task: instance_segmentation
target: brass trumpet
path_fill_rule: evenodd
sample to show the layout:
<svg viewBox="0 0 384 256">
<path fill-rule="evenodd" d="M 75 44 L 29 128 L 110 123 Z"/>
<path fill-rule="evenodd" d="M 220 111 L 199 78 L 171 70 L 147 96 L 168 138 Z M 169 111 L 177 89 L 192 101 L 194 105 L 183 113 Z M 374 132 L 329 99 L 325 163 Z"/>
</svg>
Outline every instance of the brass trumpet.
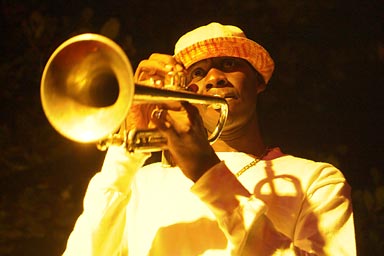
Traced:
<svg viewBox="0 0 384 256">
<path fill-rule="evenodd" d="M 98 142 L 100 149 L 104 150 L 111 144 L 124 145 L 128 151 L 143 151 L 150 152 L 159 151 L 166 148 L 166 140 L 155 129 L 141 130 L 129 130 L 117 133 L 129 112 L 132 103 L 158 103 L 174 101 L 187 101 L 193 104 L 201 104 L 212 105 L 220 108 L 220 115 L 216 127 L 207 139 L 212 143 L 219 137 L 227 119 L 228 111 L 228 105 L 224 99 L 213 96 L 199 95 L 185 91 L 180 91 L 151 87 L 134 83 L 132 67 L 127 57 L 121 48 L 112 40 L 101 35 L 88 33 L 72 37 L 59 46 L 50 57 L 45 67 L 41 82 L 41 101 L 44 112 L 51 125 L 62 135 L 71 140 L 84 143 Z"/>
</svg>

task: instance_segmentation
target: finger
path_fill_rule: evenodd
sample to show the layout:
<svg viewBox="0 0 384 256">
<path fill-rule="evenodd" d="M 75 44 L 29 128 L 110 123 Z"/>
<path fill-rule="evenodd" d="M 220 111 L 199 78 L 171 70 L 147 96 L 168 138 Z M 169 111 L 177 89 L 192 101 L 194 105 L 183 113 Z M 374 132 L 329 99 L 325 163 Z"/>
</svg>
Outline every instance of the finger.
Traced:
<svg viewBox="0 0 384 256">
<path fill-rule="evenodd" d="M 152 111 L 151 118 L 157 120 L 165 120 L 164 116 L 165 116 L 167 110 L 161 108 L 157 108 Z"/>
<path fill-rule="evenodd" d="M 198 108 L 190 103 L 186 101 L 182 101 L 181 104 L 188 114 L 188 116 L 191 121 L 191 122 L 200 121 L 200 120 L 202 121 Z"/>
<path fill-rule="evenodd" d="M 157 75 L 166 76 L 169 72 L 174 71 L 180 72 L 184 70 L 184 68 L 181 63 L 177 63 L 177 62 L 173 56 L 165 54 L 154 53 L 148 58 L 150 59 L 142 60 L 139 64 L 137 70 L 136 68 L 135 77 L 136 81 L 143 81 L 139 79 L 141 75 L 142 77 L 142 73 L 146 73 L 149 76 L 157 74 Z"/>
<path fill-rule="evenodd" d="M 184 71 L 185 69 L 182 63 L 177 62 L 175 58 L 174 57 L 170 55 L 157 53 L 153 53 L 150 57 L 149 59 L 155 60 L 161 62 L 165 65 L 169 65 L 172 66 L 172 71 L 176 71 L 181 72 L 179 71 Z"/>
<path fill-rule="evenodd" d="M 184 107 L 182 106 L 180 101 L 167 101 L 169 102 L 165 102 L 158 104 L 158 108 L 170 110 L 176 111 L 180 111 L 184 110 Z"/>
<path fill-rule="evenodd" d="M 160 132 L 168 139 L 172 136 L 177 138 L 177 134 L 173 127 L 166 121 L 167 110 L 161 109 L 155 109 L 152 113 L 151 121 Z"/>
<path fill-rule="evenodd" d="M 165 64 L 163 65 L 168 64 L 174 66 L 177 62 L 173 56 L 166 54 L 156 53 L 152 53 L 149 58 L 149 60 L 154 60 L 158 62 Z"/>
<path fill-rule="evenodd" d="M 179 69 L 175 67 L 177 66 L 178 67 L 181 65 L 177 63 L 173 56 L 165 54 L 153 53 L 149 58 L 148 60 L 151 62 L 157 63 L 157 68 L 160 70 L 161 74 L 165 76 L 167 74 L 172 71 L 175 71 Z"/>
<path fill-rule="evenodd" d="M 170 126 L 174 127 L 175 131 L 180 135 L 189 133 L 192 129 L 192 123 L 189 118 L 188 115 L 185 110 L 179 111 L 174 111 L 170 110 L 169 112 L 168 110 L 166 117 L 165 117 L 167 122 Z"/>
<path fill-rule="evenodd" d="M 142 81 L 147 80 L 152 76 L 157 75 L 163 77 L 169 72 L 165 66 L 164 63 L 159 62 L 155 60 L 151 60 L 147 59 L 149 60 L 142 60 L 139 64 L 137 70 L 136 68 L 135 76 L 135 80 L 138 81 Z"/>
<path fill-rule="evenodd" d="M 148 128 L 149 123 L 151 118 L 151 115 L 152 111 L 157 107 L 153 104 L 133 104 L 130 109 L 127 116 L 125 121 L 126 125 L 129 129 L 135 128 L 144 129 Z"/>
<path fill-rule="evenodd" d="M 199 112 L 197 107 L 187 101 L 181 101 L 180 104 L 185 108 L 187 112 L 193 114 L 197 114 Z"/>
<path fill-rule="evenodd" d="M 165 103 L 158 104 L 158 108 L 162 110 L 159 111 L 163 114 L 161 116 L 163 120 L 167 121 L 170 125 L 175 126 L 177 131 L 184 132 L 188 132 L 192 124 L 195 123 L 201 124 L 199 127 L 203 126 L 202 118 L 201 118 L 199 109 L 195 106 L 186 101 L 173 101 Z"/>
<path fill-rule="evenodd" d="M 187 102 L 172 102 L 170 103 L 164 103 L 158 106 L 162 109 L 167 109 L 167 111 L 162 112 L 161 119 L 165 121 L 168 127 L 172 126 L 178 134 L 189 133 L 192 129 L 196 132 L 206 134 L 206 130 L 203 123 L 200 113 L 197 107 Z"/>
<path fill-rule="evenodd" d="M 187 133 L 191 130 L 191 123 L 188 118 L 188 116 L 185 110 L 181 111 L 177 111 L 161 109 L 156 109 L 158 110 L 153 111 L 152 117 L 156 120 L 157 120 L 161 123 L 154 123 L 162 126 L 158 128 L 160 128 L 167 129 L 172 127 L 175 133 L 179 135 L 181 135 Z"/>
</svg>

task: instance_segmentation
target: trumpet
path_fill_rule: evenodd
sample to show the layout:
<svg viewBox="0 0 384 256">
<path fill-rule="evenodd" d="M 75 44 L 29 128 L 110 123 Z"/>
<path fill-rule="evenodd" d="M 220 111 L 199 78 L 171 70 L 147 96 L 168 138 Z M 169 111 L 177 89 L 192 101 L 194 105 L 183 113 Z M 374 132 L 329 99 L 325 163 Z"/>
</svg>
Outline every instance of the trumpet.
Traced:
<svg viewBox="0 0 384 256">
<path fill-rule="evenodd" d="M 220 114 L 216 126 L 208 138 L 211 144 L 218 139 L 225 124 L 228 113 L 228 106 L 225 99 L 214 96 L 200 95 L 181 90 L 173 90 L 153 87 L 135 83 L 132 68 L 128 58 L 120 46 L 110 39 L 98 34 L 87 33 L 72 37 L 61 44 L 50 57 L 44 69 L 41 82 L 40 92 L 42 107 L 49 122 L 57 132 L 68 139 L 82 143 L 97 143 L 99 149 L 104 150 L 112 145 L 119 145 L 124 146 L 128 152 L 154 152 L 166 149 L 166 141 L 156 129 L 133 129 L 120 131 L 133 103 L 145 103 L 156 104 L 174 101 L 187 101 L 193 104 L 204 104 L 220 109 Z"/>
</svg>

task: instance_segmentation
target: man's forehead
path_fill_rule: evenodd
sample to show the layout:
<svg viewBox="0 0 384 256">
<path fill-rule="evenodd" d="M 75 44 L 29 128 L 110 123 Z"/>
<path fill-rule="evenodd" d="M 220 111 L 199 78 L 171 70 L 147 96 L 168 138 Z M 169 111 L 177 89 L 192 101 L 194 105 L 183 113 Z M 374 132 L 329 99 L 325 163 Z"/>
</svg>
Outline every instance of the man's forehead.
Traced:
<svg viewBox="0 0 384 256">
<path fill-rule="evenodd" d="M 188 70 L 192 70 L 194 67 L 199 66 L 206 66 L 214 64 L 220 62 L 224 60 L 229 60 L 231 59 L 241 61 L 247 61 L 240 58 L 228 56 L 221 56 L 219 57 L 214 57 L 201 60 L 191 65 L 188 69 Z"/>
</svg>

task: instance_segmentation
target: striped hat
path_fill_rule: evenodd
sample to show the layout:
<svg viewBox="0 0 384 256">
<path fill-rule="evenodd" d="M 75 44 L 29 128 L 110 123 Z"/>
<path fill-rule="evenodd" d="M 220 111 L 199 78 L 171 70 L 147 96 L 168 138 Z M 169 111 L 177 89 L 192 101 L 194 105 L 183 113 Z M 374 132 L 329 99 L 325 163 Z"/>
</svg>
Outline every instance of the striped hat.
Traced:
<svg viewBox="0 0 384 256">
<path fill-rule="evenodd" d="M 242 30 L 238 27 L 216 23 L 210 23 L 210 24 L 200 27 L 185 34 L 178 40 L 175 46 L 175 57 L 177 61 L 181 63 L 187 68 L 193 64 L 201 60 L 214 57 L 238 57 L 246 60 L 262 75 L 266 84 L 270 79 L 274 69 L 274 63 L 268 52 L 259 44 L 247 38 Z"/>
</svg>

